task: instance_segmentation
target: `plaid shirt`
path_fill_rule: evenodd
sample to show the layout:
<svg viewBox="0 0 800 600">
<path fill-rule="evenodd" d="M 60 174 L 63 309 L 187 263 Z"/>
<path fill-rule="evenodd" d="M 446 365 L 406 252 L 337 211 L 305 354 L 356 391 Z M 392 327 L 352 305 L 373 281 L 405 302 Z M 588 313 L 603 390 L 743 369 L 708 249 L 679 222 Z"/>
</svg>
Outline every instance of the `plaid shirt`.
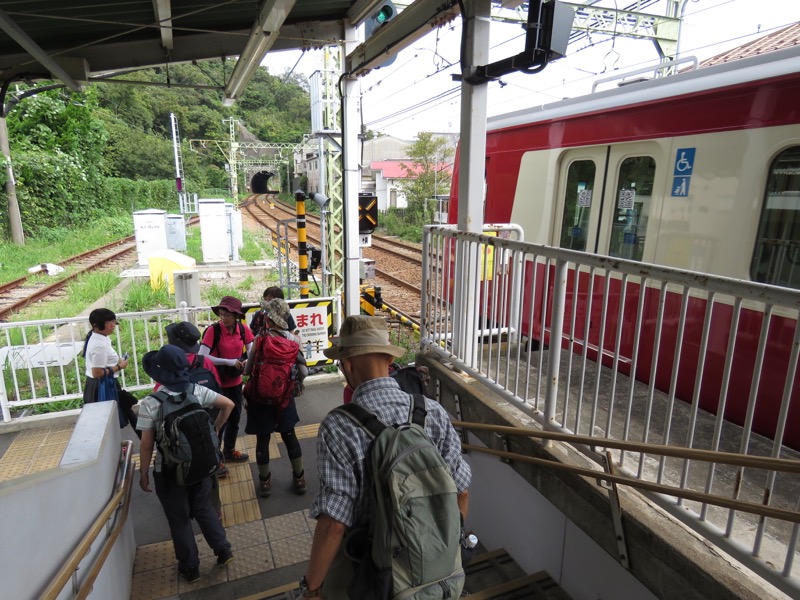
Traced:
<svg viewBox="0 0 800 600">
<path fill-rule="evenodd" d="M 365 483 L 366 452 L 370 439 L 366 431 L 345 415 L 333 410 L 325 417 L 319 428 L 317 447 L 320 489 L 311 506 L 310 515 L 315 519 L 321 514 L 325 514 L 349 527 L 363 523 L 368 519 L 368 487 Z M 426 409 L 425 430 L 431 441 L 438 449 L 449 467 L 459 493 L 465 491 L 471 482 L 471 470 L 461 455 L 461 443 L 444 409 L 435 401 L 426 398 Z M 353 396 L 353 402 L 372 412 L 385 424 L 396 424 L 408 422 L 412 399 L 407 393 L 402 391 L 394 379 L 386 377 L 365 382 L 358 387 Z"/>
</svg>

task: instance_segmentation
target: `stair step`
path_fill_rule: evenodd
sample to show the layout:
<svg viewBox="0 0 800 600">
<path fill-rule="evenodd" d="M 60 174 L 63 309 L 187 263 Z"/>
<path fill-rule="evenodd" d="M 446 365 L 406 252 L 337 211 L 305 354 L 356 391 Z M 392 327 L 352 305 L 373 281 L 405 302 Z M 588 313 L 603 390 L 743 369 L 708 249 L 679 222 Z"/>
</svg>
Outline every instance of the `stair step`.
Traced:
<svg viewBox="0 0 800 600">
<path fill-rule="evenodd" d="M 570 600 L 569 596 L 547 572 L 541 571 L 531 575 L 526 574 L 504 549 L 498 549 L 477 555 L 465 568 L 466 577 L 465 590 L 467 595 L 463 597 L 473 600 Z"/>
</svg>

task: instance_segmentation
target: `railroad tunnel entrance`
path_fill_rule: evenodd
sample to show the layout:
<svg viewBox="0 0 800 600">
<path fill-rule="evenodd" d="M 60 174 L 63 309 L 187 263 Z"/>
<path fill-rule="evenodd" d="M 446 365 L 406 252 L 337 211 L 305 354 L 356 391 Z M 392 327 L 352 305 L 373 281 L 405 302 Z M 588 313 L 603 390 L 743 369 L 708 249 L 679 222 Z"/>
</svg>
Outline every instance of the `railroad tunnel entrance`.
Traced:
<svg viewBox="0 0 800 600">
<path fill-rule="evenodd" d="M 275 176 L 275 173 L 270 171 L 261 171 L 253 175 L 250 186 L 253 194 L 265 194 L 269 193 L 278 194 L 280 190 L 275 190 L 269 189 L 269 180 Z"/>
</svg>

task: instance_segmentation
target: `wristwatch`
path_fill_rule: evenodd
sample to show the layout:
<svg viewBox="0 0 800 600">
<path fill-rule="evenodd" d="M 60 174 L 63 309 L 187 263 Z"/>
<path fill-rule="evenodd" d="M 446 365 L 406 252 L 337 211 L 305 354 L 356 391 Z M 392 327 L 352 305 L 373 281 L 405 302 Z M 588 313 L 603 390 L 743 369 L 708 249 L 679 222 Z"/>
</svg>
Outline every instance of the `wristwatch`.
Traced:
<svg viewBox="0 0 800 600">
<path fill-rule="evenodd" d="M 319 597 L 322 585 L 312 591 L 309 587 L 305 576 L 303 576 L 299 583 L 299 587 L 300 593 L 302 598 L 312 598 Z"/>
</svg>

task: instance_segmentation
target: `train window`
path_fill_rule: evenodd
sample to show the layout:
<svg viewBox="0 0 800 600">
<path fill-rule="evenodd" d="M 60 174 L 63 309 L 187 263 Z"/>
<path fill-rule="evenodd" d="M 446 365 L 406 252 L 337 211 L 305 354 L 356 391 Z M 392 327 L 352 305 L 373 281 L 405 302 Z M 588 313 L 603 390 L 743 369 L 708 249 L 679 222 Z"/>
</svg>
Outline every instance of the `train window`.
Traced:
<svg viewBox="0 0 800 600">
<path fill-rule="evenodd" d="M 586 246 L 596 167 L 593 160 L 579 160 L 571 163 L 568 170 L 566 183 L 560 242 L 560 247 L 582 251 L 586 251 Z"/>
<path fill-rule="evenodd" d="M 751 267 L 751 277 L 754 281 L 799 289 L 800 285 L 800 147 L 796 146 L 783 151 L 773 162 L 770 168 L 769 177 Z"/>
<path fill-rule="evenodd" d="M 616 201 L 609 248 L 609 256 L 639 261 L 642 260 L 656 167 L 655 159 L 648 156 L 638 156 L 625 159 L 620 166 L 617 180 Z"/>
</svg>

